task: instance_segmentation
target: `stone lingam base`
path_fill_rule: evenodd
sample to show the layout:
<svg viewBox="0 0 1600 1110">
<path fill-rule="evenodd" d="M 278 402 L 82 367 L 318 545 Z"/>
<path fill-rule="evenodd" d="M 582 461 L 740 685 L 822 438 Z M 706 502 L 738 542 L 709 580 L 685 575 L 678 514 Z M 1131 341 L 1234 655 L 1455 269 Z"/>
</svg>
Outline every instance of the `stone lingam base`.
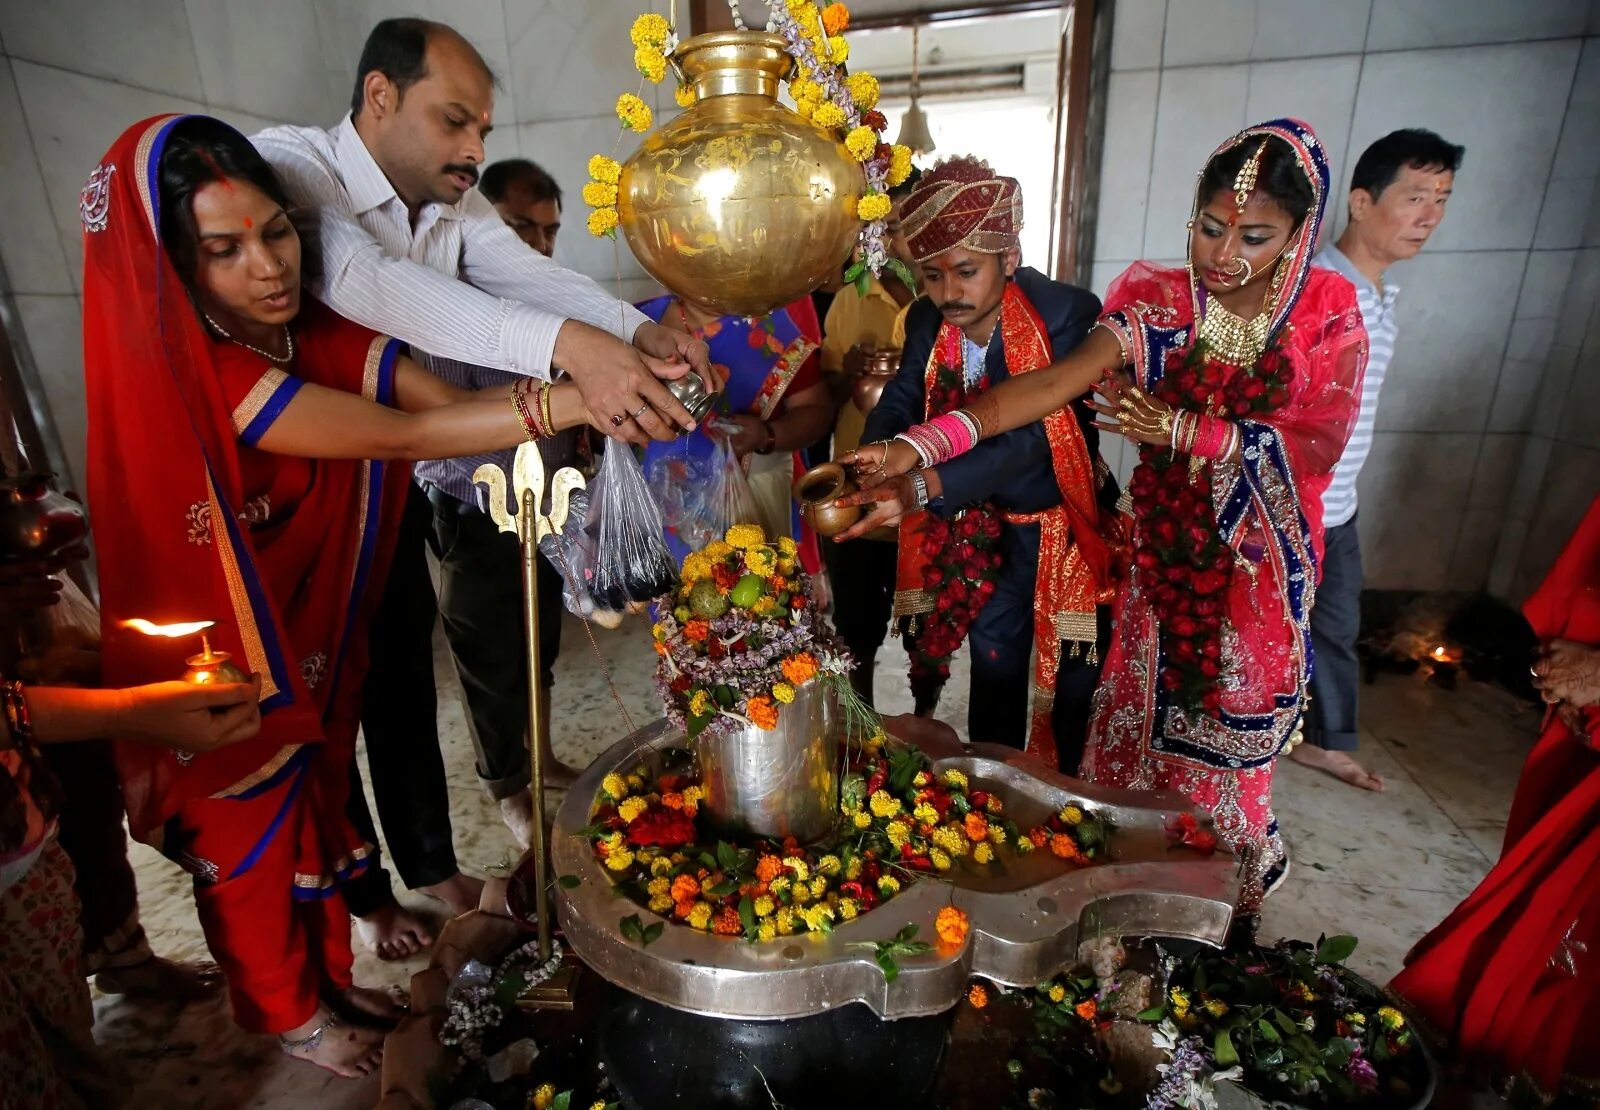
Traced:
<svg viewBox="0 0 1600 1110">
<path fill-rule="evenodd" d="M 1173 845 L 1165 829 L 1177 815 L 1192 813 L 1203 828 L 1210 821 L 1176 793 L 1142 793 L 1098 787 L 1053 773 L 1011 749 L 990 745 L 936 747 L 918 743 L 938 771 L 960 769 L 975 786 L 1003 797 L 1007 814 L 1023 828 L 1043 821 L 1070 801 L 1113 824 L 1105 861 L 1082 868 L 1040 851 L 982 870 L 960 868 L 918 881 L 884 904 L 826 934 L 807 934 L 754 943 L 695 930 L 649 912 L 614 887 L 584 832 L 604 776 L 642 763 L 654 770 L 665 751 L 685 747 L 683 734 L 662 720 L 617 743 L 597 759 L 570 790 L 556 817 L 552 852 L 560 926 L 572 951 L 594 972 L 631 994 L 676 1010 L 722 1020 L 763 1021 L 806 1018 L 860 1003 L 880 1018 L 902 1019 L 947 1013 L 962 999 L 974 974 L 1006 986 L 1031 987 L 1074 964 L 1080 942 L 1097 937 L 1165 937 L 1220 945 L 1227 934 L 1241 889 L 1239 863 L 1224 852 L 1206 855 Z M 949 903 L 967 912 L 971 926 L 963 944 L 898 958 L 898 974 L 890 980 L 870 944 L 889 941 L 907 925 L 917 925 L 919 938 L 936 941 L 935 915 Z M 624 937 L 620 922 L 629 916 L 664 927 L 648 946 Z"/>
</svg>

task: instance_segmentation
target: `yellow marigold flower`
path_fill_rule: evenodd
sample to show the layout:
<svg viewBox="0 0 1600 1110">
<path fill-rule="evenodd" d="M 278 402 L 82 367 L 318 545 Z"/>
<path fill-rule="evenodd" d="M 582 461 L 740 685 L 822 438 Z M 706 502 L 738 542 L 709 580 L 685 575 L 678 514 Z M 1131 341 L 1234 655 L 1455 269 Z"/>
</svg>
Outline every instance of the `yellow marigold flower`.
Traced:
<svg viewBox="0 0 1600 1110">
<path fill-rule="evenodd" d="M 806 882 L 810 877 L 810 869 L 805 860 L 798 857 L 789 857 L 784 860 L 785 865 L 790 869 L 793 874 L 794 879 L 800 882 Z"/>
<path fill-rule="evenodd" d="M 692 85 L 686 84 L 681 84 L 675 89 L 674 98 L 676 105 L 680 108 L 686 109 L 694 106 L 697 101 L 697 96 Z"/>
<path fill-rule="evenodd" d="M 863 811 L 857 811 L 852 818 L 852 822 L 857 829 L 865 829 L 871 826 L 872 820 L 871 815 Z"/>
<path fill-rule="evenodd" d="M 695 717 L 706 716 L 712 709 L 709 693 L 702 689 L 696 689 L 689 699 L 689 715 Z"/>
<path fill-rule="evenodd" d="M 744 551 L 763 546 L 765 542 L 765 536 L 763 530 L 759 525 L 749 524 L 736 524 L 728 530 L 725 537 L 726 542 L 731 548 Z"/>
<path fill-rule="evenodd" d="M 777 934 L 783 936 L 792 935 L 796 930 L 797 913 L 792 907 L 785 906 L 779 909 L 774 917 L 774 921 Z"/>
<path fill-rule="evenodd" d="M 770 549 L 763 546 L 750 549 L 745 554 L 745 564 L 749 572 L 765 578 L 771 577 L 774 572 L 774 557 Z"/>
<path fill-rule="evenodd" d="M 792 884 L 791 880 L 786 874 L 773 879 L 769 884 L 769 889 L 774 896 L 778 896 L 789 890 Z"/>
<path fill-rule="evenodd" d="M 902 821 L 897 820 L 889 823 L 885 830 L 891 844 L 897 849 L 904 847 L 910 841 L 911 829 Z"/>
<path fill-rule="evenodd" d="M 641 772 L 644 768 L 640 768 L 639 770 L 627 775 L 626 780 L 631 790 L 636 791 L 642 791 L 645 786 L 645 780 Z"/>
<path fill-rule="evenodd" d="M 1035 847 L 1030 839 L 1025 836 L 1017 836 L 1014 847 L 1018 854 L 1028 854 L 1035 850 Z"/>
<path fill-rule="evenodd" d="M 940 871 L 948 871 L 952 865 L 952 860 L 949 854 L 939 848 L 933 848 L 930 852 L 930 858 L 936 869 Z"/>
<path fill-rule="evenodd" d="M 683 789 L 682 794 L 685 805 L 696 805 L 704 798 L 704 791 L 702 787 L 698 785 L 692 785 Z"/>
<path fill-rule="evenodd" d="M 650 45 L 658 48 L 664 43 L 670 32 L 670 26 L 664 16 L 654 13 L 646 13 L 639 16 L 634 22 L 630 30 L 630 40 L 635 47 Z"/>
<path fill-rule="evenodd" d="M 959 770 L 951 768 L 944 772 L 944 781 L 948 787 L 964 791 L 968 790 L 968 780 L 966 775 Z"/>
<path fill-rule="evenodd" d="M 792 2 L 788 5 L 803 33 L 809 38 L 815 38 L 819 35 L 818 24 L 818 10 L 813 0 L 802 0 L 797 4 Z"/>
<path fill-rule="evenodd" d="M 650 866 L 651 874 L 656 877 L 668 878 L 670 873 L 674 866 L 673 860 L 663 857 L 652 861 Z"/>
<path fill-rule="evenodd" d="M 775 922 L 771 920 L 763 920 L 758 923 L 757 932 L 758 939 L 762 941 L 768 941 L 774 939 L 777 934 L 777 928 Z"/>
<path fill-rule="evenodd" d="M 1349 1024 L 1353 1026 L 1365 1026 L 1367 1020 L 1365 1015 L 1359 1012 L 1351 1012 L 1344 1015 L 1344 1020 Z"/>
<path fill-rule="evenodd" d="M 791 13 L 795 13 L 800 9 L 810 4 L 811 0 L 786 0 L 786 6 Z"/>
<path fill-rule="evenodd" d="M 844 109 L 829 100 L 817 105 L 811 118 L 815 125 L 826 130 L 831 130 L 841 127 L 846 123 L 847 117 Z"/>
<path fill-rule="evenodd" d="M 849 10 L 843 2 L 834 2 L 826 6 L 822 11 L 822 18 L 826 32 L 830 35 L 837 35 L 849 28 L 850 16 Z"/>
<path fill-rule="evenodd" d="M 796 105 L 796 113 L 804 120 L 811 121 L 815 112 L 815 104 L 810 101 L 799 101 Z"/>
<path fill-rule="evenodd" d="M 772 688 L 772 697 L 781 704 L 790 704 L 794 701 L 796 694 L 794 687 L 787 683 L 782 682 L 774 684 Z"/>
<path fill-rule="evenodd" d="M 809 931 L 822 932 L 835 920 L 834 908 L 824 904 L 818 904 L 808 907 L 800 913 Z"/>
<path fill-rule="evenodd" d="M 883 875 L 878 879 L 877 886 L 880 894 L 886 897 L 895 894 L 902 888 L 898 879 L 891 875 Z"/>
<path fill-rule="evenodd" d="M 859 905 L 854 899 L 844 898 L 838 902 L 836 909 L 840 918 L 845 921 L 853 920 L 859 914 Z"/>
<path fill-rule="evenodd" d="M 618 813 L 626 823 L 630 823 L 648 809 L 648 803 L 644 798 L 635 796 L 625 800 L 618 806 Z"/>
<path fill-rule="evenodd" d="M 977 845 L 973 851 L 973 857 L 975 862 L 979 864 L 987 864 L 993 861 L 994 855 L 992 847 L 986 842 Z"/>
<path fill-rule="evenodd" d="M 670 880 L 664 876 L 656 876 L 651 879 L 647 885 L 647 893 L 652 896 L 661 895 L 670 895 Z"/>
<path fill-rule="evenodd" d="M 1058 816 L 1065 823 L 1069 825 L 1076 825 L 1081 824 L 1084 818 L 1083 812 L 1077 805 L 1069 804 L 1061 809 Z"/>
<path fill-rule="evenodd" d="M 1190 1009 L 1190 1001 L 1187 993 L 1180 988 L 1174 987 L 1169 992 L 1169 996 L 1175 1016 L 1182 1017 L 1187 1015 Z"/>
<path fill-rule="evenodd" d="M 808 102 L 814 107 L 821 102 L 824 96 L 824 91 L 821 85 L 814 81 L 802 78 L 797 78 L 791 82 L 789 87 L 791 96 L 797 103 Z"/>
<path fill-rule="evenodd" d="M 882 788 L 872 794 L 869 800 L 870 809 L 875 816 L 882 818 L 891 818 L 902 811 L 902 802 Z"/>
<path fill-rule="evenodd" d="M 634 62 L 636 68 L 650 83 L 658 83 L 664 78 L 666 70 L 666 60 L 658 46 L 639 46 L 635 51 Z"/>
<path fill-rule="evenodd" d="M 794 558 L 797 553 L 797 546 L 794 540 L 786 535 L 778 538 L 777 546 L 780 554 L 787 558 Z"/>
<path fill-rule="evenodd" d="M 703 930 L 708 929 L 713 915 L 713 907 L 705 901 L 698 901 L 691 910 L 687 922 L 694 928 Z"/>
<path fill-rule="evenodd" d="M 908 147 L 897 144 L 892 147 L 889 166 L 886 173 L 887 184 L 892 188 L 899 186 L 908 178 L 912 167 L 912 151 Z"/>
<path fill-rule="evenodd" d="M 830 853 L 821 857 L 817 862 L 816 870 L 824 876 L 832 877 L 838 875 L 842 869 L 842 865 L 838 856 Z"/>
<path fill-rule="evenodd" d="M 610 184 L 617 184 L 620 179 L 621 166 L 619 162 L 605 155 L 593 155 L 588 163 L 588 172 L 590 177 L 597 181 Z"/>
<path fill-rule="evenodd" d="M 705 547 L 704 554 L 713 560 L 719 560 L 727 558 L 735 550 L 731 544 L 721 539 L 712 542 Z"/>
<path fill-rule="evenodd" d="M 968 848 L 968 842 L 964 834 L 956 827 L 947 825 L 935 829 L 932 834 L 932 839 L 935 845 L 953 856 L 958 857 L 966 855 Z"/>
<path fill-rule="evenodd" d="M 793 886 L 791 893 L 792 902 L 797 906 L 804 906 L 813 900 L 809 884 L 804 882 L 796 882 Z"/>
<path fill-rule="evenodd" d="M 849 59 L 849 47 L 847 41 L 841 36 L 835 35 L 828 38 L 828 58 L 835 65 L 842 65 Z"/>
<path fill-rule="evenodd" d="M 880 87 L 877 78 L 867 72 L 858 72 L 850 76 L 846 83 L 858 112 L 867 112 L 875 107 L 880 97 Z"/>
<path fill-rule="evenodd" d="M 539 1086 L 532 1095 L 530 1106 L 535 1110 L 548 1110 L 556 1095 L 554 1084 L 546 1083 Z"/>
<path fill-rule="evenodd" d="M 936 916 L 935 928 L 940 940 L 949 945 L 960 945 L 966 938 L 969 927 L 969 921 L 967 913 L 954 905 L 946 905 L 939 910 Z"/>
<path fill-rule="evenodd" d="M 681 576 L 686 582 L 708 577 L 712 574 L 713 561 L 705 552 L 692 552 L 682 561 Z"/>
<path fill-rule="evenodd" d="M 1384 1006 L 1379 1008 L 1376 1012 L 1378 1019 L 1385 1029 L 1392 1031 L 1402 1029 L 1406 1023 L 1403 1014 L 1393 1007 Z"/>
<path fill-rule="evenodd" d="M 648 907 L 651 911 L 660 914 L 667 914 L 672 910 L 675 904 L 669 894 L 653 895 L 649 898 Z"/>
<path fill-rule="evenodd" d="M 883 219 L 890 214 L 890 209 L 893 204 L 890 199 L 890 195 L 879 192 L 871 192 L 856 202 L 856 214 L 869 223 L 877 219 Z"/>
<path fill-rule="evenodd" d="M 992 823 L 989 828 L 988 838 L 991 843 L 996 846 L 1003 846 L 1006 841 L 1006 833 L 1005 828 L 1001 825 Z"/>
<path fill-rule="evenodd" d="M 1051 1001 L 1056 1003 L 1060 1003 L 1065 1000 L 1066 993 L 1064 987 L 1058 983 L 1053 985 L 1049 988 L 1048 995 Z"/>
<path fill-rule="evenodd" d="M 769 595 L 759 598 L 751 608 L 751 612 L 755 615 L 763 617 L 775 615 L 779 609 L 777 599 Z"/>
<path fill-rule="evenodd" d="M 635 94 L 623 93 L 616 102 L 616 114 L 626 129 L 641 133 L 649 130 L 653 118 L 651 108 Z"/>
<path fill-rule="evenodd" d="M 607 1104 L 605 1100 L 597 1100 L 591 1104 L 588 1110 L 607 1110 Z"/>
<path fill-rule="evenodd" d="M 918 771 L 913 778 L 913 785 L 920 788 L 930 785 L 933 780 L 930 774 L 926 771 Z"/>
<path fill-rule="evenodd" d="M 821 875 L 817 875 L 812 878 L 810 885 L 810 889 L 813 899 L 822 899 L 827 892 L 828 884 L 827 878 Z"/>
<path fill-rule="evenodd" d="M 607 868 L 618 872 L 626 870 L 634 861 L 633 853 L 625 848 L 611 850 L 607 855 L 605 861 Z"/>
<path fill-rule="evenodd" d="M 620 801 L 627 796 L 627 786 L 621 775 L 613 772 L 605 776 L 602 782 L 602 790 L 614 801 Z"/>
<path fill-rule="evenodd" d="M 853 856 L 845 867 L 844 875 L 847 881 L 855 881 L 859 878 L 863 870 L 863 864 L 859 856 Z"/>
<path fill-rule="evenodd" d="M 599 237 L 611 236 L 618 225 L 618 214 L 616 209 L 607 207 L 593 210 L 589 215 L 587 221 L 587 228 L 592 236 Z"/>
<path fill-rule="evenodd" d="M 761 895 L 754 899 L 753 908 L 758 918 L 765 918 L 771 916 L 777 907 L 773 898 L 768 895 Z"/>
<path fill-rule="evenodd" d="M 870 127 L 858 126 L 849 131 L 845 138 L 845 146 L 855 160 L 863 163 L 870 160 L 877 146 L 878 136 Z"/>
</svg>

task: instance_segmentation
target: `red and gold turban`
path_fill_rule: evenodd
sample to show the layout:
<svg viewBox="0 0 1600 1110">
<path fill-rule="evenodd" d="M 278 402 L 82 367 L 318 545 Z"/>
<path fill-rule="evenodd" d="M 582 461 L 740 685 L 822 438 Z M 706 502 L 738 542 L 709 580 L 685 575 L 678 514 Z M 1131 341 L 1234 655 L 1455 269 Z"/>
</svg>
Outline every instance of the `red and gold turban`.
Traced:
<svg viewBox="0 0 1600 1110">
<path fill-rule="evenodd" d="M 957 247 L 981 253 L 996 254 L 1017 246 L 1022 223 L 1022 201 L 1019 183 L 1013 178 L 999 176 L 984 162 L 968 156 L 947 160 L 922 177 L 903 203 L 901 215 L 903 229 L 914 260 L 921 263 Z"/>
</svg>

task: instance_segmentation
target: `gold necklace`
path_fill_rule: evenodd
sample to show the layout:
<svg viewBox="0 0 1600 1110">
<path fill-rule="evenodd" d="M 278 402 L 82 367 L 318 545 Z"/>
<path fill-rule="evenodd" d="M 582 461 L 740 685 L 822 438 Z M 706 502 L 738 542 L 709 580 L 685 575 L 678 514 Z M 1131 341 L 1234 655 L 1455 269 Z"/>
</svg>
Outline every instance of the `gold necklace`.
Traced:
<svg viewBox="0 0 1600 1110">
<path fill-rule="evenodd" d="M 235 337 L 228 332 L 206 313 L 201 313 L 207 324 L 224 339 L 242 347 L 266 359 L 270 362 L 282 366 L 287 365 L 293 361 L 295 353 L 294 343 L 291 331 L 287 325 L 283 325 L 283 330 L 287 353 L 283 356 L 278 356 Z"/>
<path fill-rule="evenodd" d="M 1246 367 L 1254 364 L 1266 349 L 1272 314 L 1264 306 L 1262 311 L 1252 319 L 1246 320 L 1228 310 L 1213 296 L 1206 301 L 1199 331 L 1201 339 L 1206 342 L 1208 353 L 1221 362 L 1238 367 Z"/>
</svg>

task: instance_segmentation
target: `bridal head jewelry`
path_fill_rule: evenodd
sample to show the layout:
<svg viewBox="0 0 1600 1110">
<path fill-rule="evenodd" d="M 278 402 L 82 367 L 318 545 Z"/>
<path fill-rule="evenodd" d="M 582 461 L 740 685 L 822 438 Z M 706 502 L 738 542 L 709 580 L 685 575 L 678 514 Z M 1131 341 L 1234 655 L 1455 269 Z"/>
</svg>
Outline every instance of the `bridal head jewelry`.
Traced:
<svg viewBox="0 0 1600 1110">
<path fill-rule="evenodd" d="M 1264 138 L 1253 153 L 1240 168 L 1233 185 L 1236 209 L 1243 212 L 1256 186 L 1262 160 L 1269 140 Z"/>
</svg>

